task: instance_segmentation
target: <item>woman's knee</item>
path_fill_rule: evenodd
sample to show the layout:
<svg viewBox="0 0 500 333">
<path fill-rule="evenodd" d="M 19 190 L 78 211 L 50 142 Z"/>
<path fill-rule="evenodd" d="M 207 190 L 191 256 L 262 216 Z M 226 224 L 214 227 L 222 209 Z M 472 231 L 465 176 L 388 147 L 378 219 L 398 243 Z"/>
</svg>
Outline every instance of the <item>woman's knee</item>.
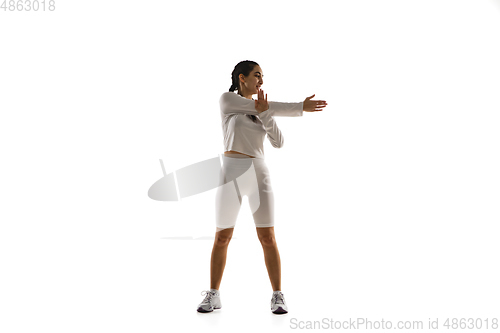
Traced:
<svg viewBox="0 0 500 333">
<path fill-rule="evenodd" d="M 259 238 L 260 243 L 261 241 L 262 246 L 271 247 L 276 245 L 276 240 L 274 236 L 262 236 L 260 237 Z"/>
<path fill-rule="evenodd" d="M 229 243 L 231 239 L 231 237 L 218 236 L 215 240 L 215 245 L 218 246 L 227 246 Z"/>
<path fill-rule="evenodd" d="M 265 246 L 274 246 L 276 245 L 276 241 L 274 231 L 274 227 L 269 227 L 271 228 L 257 228 L 258 238 L 262 245 Z"/>
<path fill-rule="evenodd" d="M 216 242 L 214 242 L 216 246 L 227 246 L 229 243 L 231 239 L 234 228 L 226 228 L 228 229 L 223 229 L 216 232 L 215 241 Z"/>
</svg>

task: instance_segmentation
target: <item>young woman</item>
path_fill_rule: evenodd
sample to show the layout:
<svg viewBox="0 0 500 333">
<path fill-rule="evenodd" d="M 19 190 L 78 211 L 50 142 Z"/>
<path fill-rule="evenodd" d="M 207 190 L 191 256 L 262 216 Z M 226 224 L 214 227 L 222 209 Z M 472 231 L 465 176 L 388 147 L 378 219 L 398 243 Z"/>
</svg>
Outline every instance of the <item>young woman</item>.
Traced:
<svg viewBox="0 0 500 333">
<path fill-rule="evenodd" d="M 302 116 L 304 111 L 314 112 L 320 111 L 328 104 L 324 100 L 311 100 L 314 95 L 306 98 L 303 102 L 289 103 L 267 101 L 267 97 L 260 88 L 263 83 L 263 71 L 256 62 L 247 60 L 237 64 L 232 73 L 232 84 L 228 92 L 223 93 L 220 100 L 221 115 L 225 150 L 219 185 L 216 195 L 216 233 L 211 257 L 210 290 L 203 291 L 202 295 L 206 294 L 205 298 L 198 306 L 197 312 L 210 312 L 221 307 L 219 288 L 225 264 L 228 245 L 232 236 L 237 216 L 241 206 L 242 196 L 247 195 L 259 239 L 264 251 L 265 262 L 273 290 L 271 302 L 271 311 L 276 314 L 282 314 L 288 311 L 281 288 L 281 271 L 280 258 L 274 232 L 274 199 L 268 169 L 265 163 L 263 145 L 266 134 L 273 147 L 278 148 L 282 147 L 284 142 L 282 134 L 272 116 Z M 258 100 L 252 100 L 252 94 L 258 94 Z"/>
</svg>

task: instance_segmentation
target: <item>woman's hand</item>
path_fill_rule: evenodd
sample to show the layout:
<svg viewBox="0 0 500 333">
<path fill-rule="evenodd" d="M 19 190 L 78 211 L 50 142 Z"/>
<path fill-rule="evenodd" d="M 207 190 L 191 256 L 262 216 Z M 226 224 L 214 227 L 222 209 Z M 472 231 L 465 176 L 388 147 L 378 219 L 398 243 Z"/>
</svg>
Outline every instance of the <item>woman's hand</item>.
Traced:
<svg viewBox="0 0 500 333">
<path fill-rule="evenodd" d="M 255 108 L 258 112 L 260 115 L 260 113 L 269 109 L 269 105 L 267 99 L 267 94 L 265 94 L 265 100 L 264 98 L 264 94 L 263 90 L 259 88 L 258 91 L 258 100 L 255 100 Z"/>
<path fill-rule="evenodd" d="M 311 96 L 306 98 L 303 103 L 303 111 L 311 112 L 322 111 L 322 107 L 323 108 L 327 105 L 326 101 L 320 100 L 312 100 L 310 99 L 316 95 L 314 94 Z"/>
</svg>

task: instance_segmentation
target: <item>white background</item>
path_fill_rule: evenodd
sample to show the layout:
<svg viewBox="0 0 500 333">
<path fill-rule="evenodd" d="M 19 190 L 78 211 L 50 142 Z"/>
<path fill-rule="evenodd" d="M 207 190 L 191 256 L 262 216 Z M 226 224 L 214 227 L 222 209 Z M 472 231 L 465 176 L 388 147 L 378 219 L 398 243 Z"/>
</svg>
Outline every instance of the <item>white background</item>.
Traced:
<svg viewBox="0 0 500 333">
<path fill-rule="evenodd" d="M 293 331 L 292 322 L 365 318 L 372 321 L 422 320 L 426 328 L 429 319 L 472 318 L 499 318 L 500 300 L 498 252 L 500 141 L 500 0 L 339 1 L 146 1 L 56 1 L 56 11 L 0 11 L 1 210 L 0 249 L 0 330 L 4 332 L 176 332 Z M 218 99 L 231 85 L 231 70 L 241 60 L 257 61 L 265 73 L 263 89 L 270 101 L 299 102 L 309 96 L 329 102 L 323 112 L 304 112 L 303 118 L 275 117 L 286 141 L 282 149 L 274 149 L 266 139 L 264 147 L 275 196 L 276 235 L 282 263 L 282 287 L 289 309 L 288 315 L 273 315 L 269 308 L 272 291 L 247 200 L 240 210 L 220 289 L 223 308 L 207 315 L 195 312 L 203 290 L 209 289 L 210 258 L 215 230 L 215 189 L 177 202 L 152 201 L 147 195 L 148 188 L 163 175 L 159 159 L 163 160 L 167 173 L 224 153 Z"/>
</svg>

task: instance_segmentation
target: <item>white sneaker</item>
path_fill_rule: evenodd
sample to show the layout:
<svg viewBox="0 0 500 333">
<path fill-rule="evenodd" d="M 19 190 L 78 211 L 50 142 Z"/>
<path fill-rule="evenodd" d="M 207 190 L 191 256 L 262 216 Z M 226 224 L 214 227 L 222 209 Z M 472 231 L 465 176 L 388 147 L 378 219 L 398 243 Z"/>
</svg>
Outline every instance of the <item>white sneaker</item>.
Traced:
<svg viewBox="0 0 500 333">
<path fill-rule="evenodd" d="M 204 299 L 198 306 L 197 312 L 201 312 L 205 313 L 207 312 L 211 312 L 215 309 L 221 309 L 220 292 L 212 289 L 208 290 L 202 291 L 201 295 L 207 294 L 206 295 Z"/>
<path fill-rule="evenodd" d="M 271 302 L 271 311 L 276 314 L 283 314 L 288 313 L 288 311 L 287 306 L 285 302 L 283 293 L 280 291 L 274 291 L 273 294 Z"/>
</svg>

